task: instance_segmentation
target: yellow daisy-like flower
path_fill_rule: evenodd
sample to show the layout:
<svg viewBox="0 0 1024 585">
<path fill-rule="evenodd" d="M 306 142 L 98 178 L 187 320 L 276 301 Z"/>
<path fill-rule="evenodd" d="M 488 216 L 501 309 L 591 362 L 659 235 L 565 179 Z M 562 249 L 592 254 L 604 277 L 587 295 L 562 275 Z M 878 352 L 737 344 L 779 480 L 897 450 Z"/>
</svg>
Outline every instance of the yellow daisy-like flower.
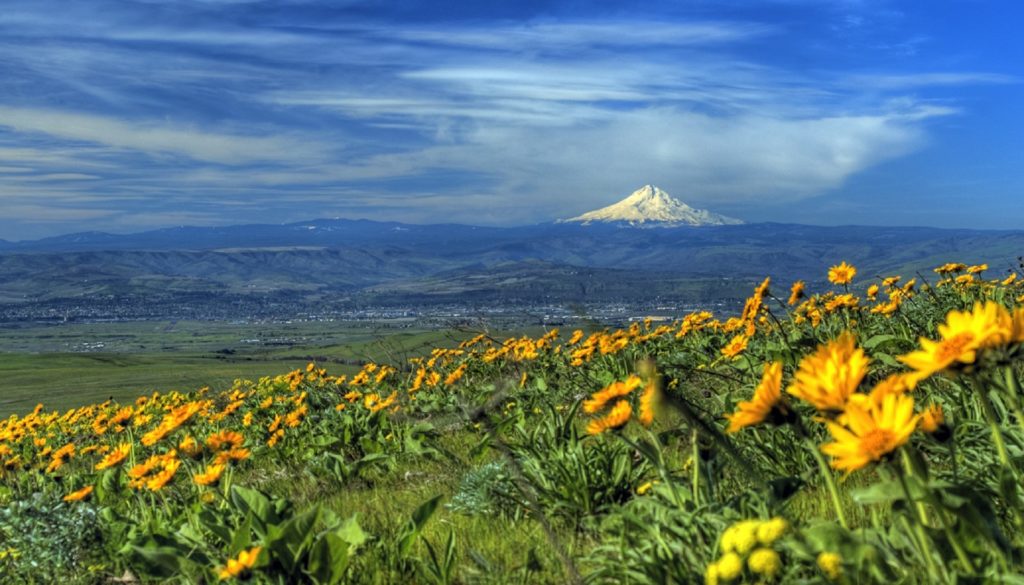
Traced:
<svg viewBox="0 0 1024 585">
<path fill-rule="evenodd" d="M 967 266 L 961 263 L 947 263 L 943 265 L 934 269 L 935 273 L 942 275 L 954 273 L 966 270 Z"/>
<path fill-rule="evenodd" d="M 601 410 L 606 404 L 612 400 L 629 394 L 644 384 L 642 380 L 639 376 L 631 375 L 624 381 L 616 381 L 599 391 L 591 395 L 591 398 L 583 402 L 582 409 L 586 414 L 593 414 Z"/>
<path fill-rule="evenodd" d="M 741 574 L 743 567 L 743 562 L 738 554 L 731 552 L 722 556 L 717 562 L 718 576 L 725 581 L 731 581 L 735 579 Z"/>
<path fill-rule="evenodd" d="M 805 296 L 805 285 L 804 281 L 797 281 L 792 284 L 790 291 L 790 295 L 787 302 L 790 305 L 795 305 Z"/>
<path fill-rule="evenodd" d="M 609 429 L 618 428 L 625 425 L 630 419 L 632 415 L 632 408 L 630 404 L 627 400 L 619 400 L 613 407 L 605 417 L 591 421 L 588 425 L 586 429 L 589 434 L 594 435 L 599 434 Z"/>
<path fill-rule="evenodd" d="M 705 579 L 705 585 L 719 585 L 720 579 L 717 563 L 711 563 L 706 569 L 704 577 Z"/>
<path fill-rule="evenodd" d="M 831 313 L 843 308 L 849 308 L 854 309 L 858 307 L 859 303 L 859 299 L 853 295 L 848 293 L 846 294 L 838 295 L 826 302 L 825 307 L 827 312 Z"/>
<path fill-rule="evenodd" d="M 848 399 L 855 391 L 868 370 L 869 360 L 861 348 L 856 348 L 854 336 L 849 332 L 845 332 L 828 344 L 819 347 L 815 353 L 804 357 L 801 361 L 793 382 L 787 389 L 788 393 L 811 404 L 820 411 L 843 411 Z"/>
<path fill-rule="evenodd" d="M 727 553 L 734 552 L 741 554 L 745 554 L 754 548 L 758 543 L 758 530 L 762 523 L 760 520 L 752 519 L 737 522 L 727 528 L 721 536 L 720 545 L 721 550 Z"/>
<path fill-rule="evenodd" d="M 770 545 L 783 536 L 789 527 L 788 521 L 781 517 L 775 517 L 770 520 L 764 522 L 759 525 L 757 529 L 757 538 L 760 543 L 765 546 Z"/>
<path fill-rule="evenodd" d="M 737 432 L 743 428 L 761 423 L 777 408 L 785 409 L 781 392 L 782 362 L 773 362 L 765 366 L 760 383 L 755 390 L 753 398 L 749 401 L 743 401 L 738 404 L 735 412 L 726 416 L 730 423 L 727 432 L 732 433 Z"/>
<path fill-rule="evenodd" d="M 777 552 L 770 548 L 759 548 L 749 555 L 747 562 L 748 566 L 753 573 L 769 577 L 776 575 L 781 568 L 781 560 Z"/>
<path fill-rule="evenodd" d="M 1018 307 L 1012 311 L 1009 316 L 1009 321 L 1003 325 L 1009 330 L 1009 341 L 1016 343 L 1024 342 L 1024 307 Z"/>
<path fill-rule="evenodd" d="M 215 451 L 240 447 L 244 442 L 244 435 L 235 431 L 227 430 L 223 430 L 209 436 L 206 441 L 206 445 L 210 448 Z"/>
<path fill-rule="evenodd" d="M 958 364 L 971 364 L 975 362 L 978 350 L 1000 344 L 1009 341 L 1012 336 L 1012 318 L 1003 306 L 990 301 L 984 304 L 976 303 L 972 311 L 952 311 L 947 314 L 946 323 L 939 325 L 938 329 L 941 339 L 936 341 L 925 338 L 920 339 L 921 349 L 899 357 L 898 359 L 916 371 L 915 378 L 919 380 Z"/>
<path fill-rule="evenodd" d="M 159 491 L 169 483 L 174 476 L 180 465 L 180 460 L 176 459 L 170 459 L 163 464 L 163 469 L 159 472 L 148 479 L 145 484 L 146 488 L 152 491 Z"/>
<path fill-rule="evenodd" d="M 190 435 L 186 435 L 179 443 L 178 447 L 187 457 L 198 458 L 202 453 L 203 447 Z"/>
<path fill-rule="evenodd" d="M 216 484 L 222 475 L 225 469 L 225 464 L 221 463 L 215 463 L 206 467 L 203 473 L 197 474 L 193 477 L 194 482 L 198 485 L 206 486 Z"/>
<path fill-rule="evenodd" d="M 729 358 L 735 358 L 746 349 L 749 341 L 748 337 L 742 334 L 741 334 L 734 337 L 721 351 L 723 355 Z"/>
<path fill-rule="evenodd" d="M 923 432 L 930 434 L 935 433 L 944 422 L 945 420 L 943 409 L 940 404 L 932 404 L 925 409 L 921 416 L 920 427 Z"/>
<path fill-rule="evenodd" d="M 914 415 L 914 400 L 909 394 L 888 394 L 880 405 L 863 406 L 855 402 L 849 403 L 842 417 L 842 424 L 828 420 L 826 424 L 834 441 L 822 446 L 821 450 L 832 457 L 832 467 L 850 473 L 880 459 L 905 443 L 917 427 L 921 415 Z"/>
<path fill-rule="evenodd" d="M 840 264 L 830 268 L 828 274 L 828 278 L 831 283 L 838 285 L 845 285 L 850 283 L 853 279 L 857 272 L 856 268 L 844 261 Z"/>
<path fill-rule="evenodd" d="M 68 502 L 81 501 L 87 498 L 94 490 L 94 486 L 90 485 L 69 494 L 63 497 L 63 501 Z"/>
<path fill-rule="evenodd" d="M 113 467 L 126 459 L 130 452 L 131 448 L 131 443 L 122 443 L 104 457 L 100 462 L 95 465 L 95 470 L 99 471 Z"/>
<path fill-rule="evenodd" d="M 903 394 L 913 389 L 915 385 L 916 380 L 913 374 L 903 373 L 899 374 L 893 374 L 887 377 L 876 384 L 868 394 L 856 393 L 850 396 L 848 400 L 849 403 L 855 403 L 862 407 L 866 408 L 872 405 L 879 406 L 884 402 L 885 397 L 891 394 Z M 842 421 L 842 415 L 840 415 L 840 421 Z"/>
<path fill-rule="evenodd" d="M 832 552 L 822 552 L 817 557 L 816 561 L 819 568 L 829 580 L 836 581 L 842 576 L 842 559 L 839 554 Z"/>
<path fill-rule="evenodd" d="M 221 569 L 218 575 L 221 580 L 225 580 L 233 578 L 243 577 L 249 574 L 256 563 L 262 548 L 258 546 L 252 548 L 247 551 L 241 551 L 237 558 L 227 560 L 226 566 Z"/>
<path fill-rule="evenodd" d="M 653 423 L 655 412 L 655 404 L 658 398 L 658 383 L 652 378 L 645 387 L 639 399 L 639 411 L 638 420 L 643 426 L 648 427 Z"/>
</svg>

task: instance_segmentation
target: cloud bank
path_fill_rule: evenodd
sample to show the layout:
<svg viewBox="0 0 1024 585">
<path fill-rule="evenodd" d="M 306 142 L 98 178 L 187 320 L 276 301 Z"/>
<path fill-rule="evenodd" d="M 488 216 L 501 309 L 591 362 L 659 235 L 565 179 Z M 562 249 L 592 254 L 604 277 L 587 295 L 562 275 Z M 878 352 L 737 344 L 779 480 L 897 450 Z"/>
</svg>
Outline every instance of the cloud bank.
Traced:
<svg viewBox="0 0 1024 585">
<path fill-rule="evenodd" d="M 859 172 L 924 147 L 931 122 L 958 112 L 949 101 L 920 97 L 926 88 L 1014 82 L 1009 76 L 973 71 L 855 72 L 806 68 L 766 57 L 765 48 L 788 42 L 787 23 L 721 17 L 676 19 L 539 17 L 514 21 L 501 18 L 425 23 L 420 19 L 389 19 L 314 2 L 294 3 L 288 11 L 269 11 L 259 2 L 117 3 L 100 0 L 90 7 L 14 1 L 0 18 L 0 50 L 10 57 L 0 68 L 0 226 L 0 236 L 27 234 L 63 218 L 91 220 L 104 229 L 120 230 L 190 221 L 209 224 L 351 215 L 410 220 L 517 223 L 552 220 L 608 204 L 643 183 L 657 183 L 693 205 L 788 204 L 834 191 Z"/>
</svg>

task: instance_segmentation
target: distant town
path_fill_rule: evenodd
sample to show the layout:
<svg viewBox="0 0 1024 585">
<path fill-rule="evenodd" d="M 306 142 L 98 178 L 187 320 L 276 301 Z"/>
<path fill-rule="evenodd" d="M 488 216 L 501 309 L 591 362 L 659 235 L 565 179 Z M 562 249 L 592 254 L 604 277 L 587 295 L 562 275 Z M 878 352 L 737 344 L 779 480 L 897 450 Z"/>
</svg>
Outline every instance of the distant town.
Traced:
<svg viewBox="0 0 1024 585">
<path fill-rule="evenodd" d="M 569 303 L 561 302 L 539 303 L 534 299 L 503 299 L 499 305 L 479 302 L 424 304 L 371 304 L 355 301 L 348 296 L 326 297 L 316 300 L 281 294 L 263 296 L 186 294 L 160 297 L 108 296 L 83 299 L 55 299 L 37 302 L 0 305 L 0 326 L 39 325 L 57 325 L 67 323 L 90 323 L 175 320 L 256 323 L 344 322 L 350 324 L 363 322 L 377 326 L 427 328 L 444 327 L 484 320 L 493 325 L 510 328 L 535 325 L 557 326 L 588 321 L 608 325 L 617 325 L 650 317 L 656 320 L 670 320 L 697 309 L 709 309 L 717 312 L 734 310 L 738 300 L 726 300 L 704 303 L 664 302 L 631 302 Z"/>
</svg>

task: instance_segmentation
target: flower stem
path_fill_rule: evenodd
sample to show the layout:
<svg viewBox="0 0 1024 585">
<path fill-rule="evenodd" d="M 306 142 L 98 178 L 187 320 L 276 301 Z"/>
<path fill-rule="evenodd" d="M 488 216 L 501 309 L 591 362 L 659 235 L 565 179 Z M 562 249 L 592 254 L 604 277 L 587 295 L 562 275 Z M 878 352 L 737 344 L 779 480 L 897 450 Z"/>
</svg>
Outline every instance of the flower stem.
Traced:
<svg viewBox="0 0 1024 585">
<path fill-rule="evenodd" d="M 810 438 L 805 439 L 807 446 L 814 456 L 818 464 L 819 468 L 827 487 L 839 522 L 842 527 L 848 529 L 849 527 L 841 502 L 833 474 L 831 470 L 817 446 Z"/>
<path fill-rule="evenodd" d="M 958 560 L 972 574 L 976 571 L 962 544 L 950 525 L 945 511 L 941 506 L 933 491 L 925 483 L 924 492 L 927 500 L 934 510 L 944 533 Z M 926 474 L 924 470 L 918 469 L 906 446 L 900 451 L 908 474 L 914 476 L 916 470 L 922 481 L 926 481 Z M 925 518 L 924 503 L 918 502 L 918 513 L 921 519 Z"/>
<path fill-rule="evenodd" d="M 699 447 L 699 434 L 695 428 L 691 434 L 692 485 L 694 502 L 699 505 L 700 503 L 700 475 L 701 471 Z"/>
<path fill-rule="evenodd" d="M 976 393 L 981 404 L 983 412 L 992 432 L 993 438 L 1001 464 L 1005 467 L 1015 472 L 1009 458 L 1004 439 L 994 408 L 984 388 L 979 383 Z"/>
<path fill-rule="evenodd" d="M 893 464 L 892 466 L 898 479 L 910 509 L 916 511 L 912 516 L 914 520 L 915 530 L 920 549 L 930 576 L 930 582 L 938 582 L 938 572 L 930 543 L 930 539 L 925 530 L 924 520 L 919 509 L 913 506 L 913 498 L 902 469 L 897 465 Z M 943 581 L 948 583 L 948 577 L 943 573 Z"/>
</svg>

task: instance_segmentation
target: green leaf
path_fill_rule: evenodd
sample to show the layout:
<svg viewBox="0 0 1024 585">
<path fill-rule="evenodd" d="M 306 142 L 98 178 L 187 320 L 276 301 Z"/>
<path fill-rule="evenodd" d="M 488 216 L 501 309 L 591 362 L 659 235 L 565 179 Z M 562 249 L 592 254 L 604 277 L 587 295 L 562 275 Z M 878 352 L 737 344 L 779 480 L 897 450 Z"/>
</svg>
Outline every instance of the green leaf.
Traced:
<svg viewBox="0 0 1024 585">
<path fill-rule="evenodd" d="M 864 342 L 861 346 L 866 350 L 872 350 L 886 343 L 897 339 L 896 336 L 888 334 L 879 334 L 873 336 Z"/>
<path fill-rule="evenodd" d="M 358 522 L 357 516 L 354 515 L 343 522 L 341 527 L 336 530 L 336 533 L 350 545 L 353 551 L 368 540 L 368 535 L 363 531 Z"/>
<path fill-rule="evenodd" d="M 899 362 L 892 356 L 887 353 L 876 353 L 872 356 L 877 359 L 886 365 L 893 367 L 902 367 L 902 364 Z"/>
<path fill-rule="evenodd" d="M 345 539 L 335 532 L 328 532 L 315 541 L 311 547 L 307 572 L 319 585 L 331 585 L 341 582 L 349 563 L 349 544 Z"/>
<path fill-rule="evenodd" d="M 206 509 L 198 514 L 198 518 L 203 527 L 219 539 L 222 543 L 227 544 L 231 542 L 233 537 L 230 528 L 222 523 L 222 516 L 209 509 Z"/>
<path fill-rule="evenodd" d="M 414 512 L 409 525 L 407 526 L 399 540 L 399 547 L 400 553 L 404 556 L 408 555 L 411 550 L 423 527 L 436 510 L 443 496 L 440 494 L 421 504 Z"/>
<path fill-rule="evenodd" d="M 421 530 L 426 523 L 435 512 L 444 494 L 439 494 L 419 506 L 414 512 L 412 516 L 412 520 L 416 530 Z"/>
<path fill-rule="evenodd" d="M 181 573 L 183 569 L 182 562 L 184 558 L 177 549 L 169 546 L 142 546 L 130 545 L 130 555 L 137 560 L 144 568 L 148 574 L 161 577 L 169 577 Z"/>
<path fill-rule="evenodd" d="M 235 556 L 240 552 L 248 548 L 251 543 L 252 521 L 252 515 L 247 515 L 245 519 L 240 525 L 234 534 L 230 541 L 230 545 L 228 551 L 231 556 Z"/>
<path fill-rule="evenodd" d="M 255 527 L 261 535 L 265 534 L 269 526 L 278 522 L 278 516 L 268 496 L 257 490 L 240 486 L 232 486 L 230 496 L 233 505 L 240 510 L 242 514 L 251 515 L 255 523 Z"/>
<path fill-rule="evenodd" d="M 882 481 L 866 487 L 853 489 L 849 492 L 854 502 L 862 505 L 892 502 L 905 499 L 903 490 L 899 482 L 895 480 Z"/>
<path fill-rule="evenodd" d="M 320 519 L 321 509 L 318 505 L 309 510 L 295 516 L 268 533 L 267 542 L 270 549 L 274 551 L 276 557 L 288 572 L 294 573 L 300 562 L 305 551 L 311 543 L 314 536 L 314 528 Z"/>
<path fill-rule="evenodd" d="M 813 550 L 820 551 L 837 551 L 849 538 L 849 533 L 838 524 L 823 522 L 815 525 L 809 528 L 804 531 L 804 537 Z"/>
</svg>

